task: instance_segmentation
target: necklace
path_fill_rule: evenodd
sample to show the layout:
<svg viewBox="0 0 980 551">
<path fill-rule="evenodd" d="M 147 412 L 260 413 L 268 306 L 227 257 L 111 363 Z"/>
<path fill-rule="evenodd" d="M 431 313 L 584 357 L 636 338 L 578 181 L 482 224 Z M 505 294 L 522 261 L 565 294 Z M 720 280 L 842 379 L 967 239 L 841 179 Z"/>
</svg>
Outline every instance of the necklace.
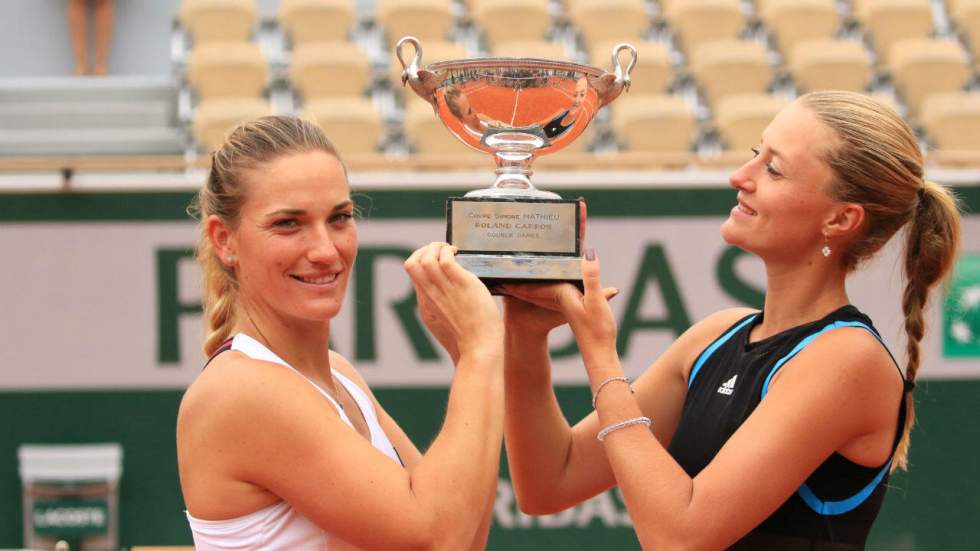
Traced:
<svg viewBox="0 0 980 551">
<path fill-rule="evenodd" d="M 265 347 L 271 351 L 272 349 L 270 341 L 265 336 L 258 325 L 252 318 L 248 309 L 243 307 L 245 314 L 251 325 L 255 328 Z M 340 400 L 339 395 L 335 396 L 321 385 L 301 373 L 299 374 L 301 375 L 319 388 L 326 392 L 343 411 L 347 411 L 343 404 Z M 331 368 L 330 376 L 336 390 L 338 386 L 338 382 L 334 376 Z"/>
</svg>

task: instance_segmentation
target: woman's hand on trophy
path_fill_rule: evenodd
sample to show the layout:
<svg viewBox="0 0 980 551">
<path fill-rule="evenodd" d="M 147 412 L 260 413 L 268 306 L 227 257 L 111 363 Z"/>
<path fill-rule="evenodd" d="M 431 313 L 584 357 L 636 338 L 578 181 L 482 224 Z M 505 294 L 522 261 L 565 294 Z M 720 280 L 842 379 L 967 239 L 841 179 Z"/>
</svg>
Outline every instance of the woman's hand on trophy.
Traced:
<svg viewBox="0 0 980 551">
<path fill-rule="evenodd" d="M 582 295 L 571 283 L 529 283 L 527 284 L 504 284 L 497 287 L 504 296 L 504 325 L 517 331 L 544 334 L 568 322 L 561 308 L 562 300 L 573 300 Z M 608 301 L 620 292 L 614 286 L 601 290 Z"/>
<path fill-rule="evenodd" d="M 574 293 L 563 293 L 559 294 L 560 309 L 570 324 L 587 368 L 616 354 L 616 342 L 617 328 L 615 319 L 609 304 L 608 288 L 601 287 L 599 261 L 593 249 L 587 249 L 582 261 L 582 270 L 584 294 L 573 287 Z"/>
<path fill-rule="evenodd" d="M 499 309 L 485 286 L 476 276 L 462 268 L 454 259 L 455 248 L 445 243 L 435 242 L 416 250 L 405 262 L 405 267 L 414 285 L 418 299 L 420 318 L 458 365 L 459 356 L 467 354 L 502 354 L 502 342 L 503 326 Z"/>
</svg>

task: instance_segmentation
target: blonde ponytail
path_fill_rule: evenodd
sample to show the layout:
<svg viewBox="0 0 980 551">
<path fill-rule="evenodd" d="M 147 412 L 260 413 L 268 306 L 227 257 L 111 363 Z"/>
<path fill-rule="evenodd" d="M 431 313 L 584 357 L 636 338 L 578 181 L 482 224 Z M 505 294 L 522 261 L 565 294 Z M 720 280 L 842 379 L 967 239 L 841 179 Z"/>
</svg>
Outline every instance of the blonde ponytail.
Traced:
<svg viewBox="0 0 980 551">
<path fill-rule="evenodd" d="M 925 331 L 924 313 L 931 289 L 949 273 L 954 263 L 960 240 L 959 212 L 955 198 L 945 187 L 932 182 L 924 181 L 918 193 L 918 202 L 906 235 L 905 261 L 906 285 L 902 299 L 902 307 L 905 318 L 904 328 L 907 336 L 907 360 L 905 377 L 911 384 L 915 381 L 920 365 L 920 343 Z M 915 422 L 914 399 L 910 391 L 905 393 L 906 409 L 905 426 L 893 460 L 893 468 L 907 469 L 907 461 L 911 430 Z"/>
</svg>

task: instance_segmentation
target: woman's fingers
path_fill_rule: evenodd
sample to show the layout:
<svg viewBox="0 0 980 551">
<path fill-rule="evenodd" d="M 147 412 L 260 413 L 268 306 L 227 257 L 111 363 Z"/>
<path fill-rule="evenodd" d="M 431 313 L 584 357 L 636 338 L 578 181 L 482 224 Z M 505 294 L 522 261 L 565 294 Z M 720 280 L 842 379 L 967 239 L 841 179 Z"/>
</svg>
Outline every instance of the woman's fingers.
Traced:
<svg viewBox="0 0 980 551">
<path fill-rule="evenodd" d="M 598 299 L 605 303 L 605 299 L 601 285 L 600 278 L 600 268 L 598 258 L 594 249 L 590 248 L 586 250 L 581 263 L 585 301 Z"/>
</svg>

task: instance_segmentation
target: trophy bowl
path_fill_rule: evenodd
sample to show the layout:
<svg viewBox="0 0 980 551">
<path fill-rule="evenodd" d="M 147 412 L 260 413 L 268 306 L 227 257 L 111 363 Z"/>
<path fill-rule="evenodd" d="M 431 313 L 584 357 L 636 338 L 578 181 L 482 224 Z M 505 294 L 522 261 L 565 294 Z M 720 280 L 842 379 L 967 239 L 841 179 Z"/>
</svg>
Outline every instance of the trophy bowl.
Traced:
<svg viewBox="0 0 980 551">
<path fill-rule="evenodd" d="M 437 62 L 421 70 L 422 47 L 418 39 L 409 36 L 401 39 L 396 45 L 396 54 L 403 67 L 402 81 L 433 106 L 436 114 L 454 136 L 472 148 L 495 156 L 497 178 L 492 187 L 467 193 L 467 197 L 518 195 L 527 197 L 558 198 L 556 194 L 535 189 L 530 181 L 531 165 L 535 157 L 561 150 L 583 133 L 600 108 L 612 101 L 631 83 L 629 75 L 637 60 L 636 48 L 628 44 L 618 44 L 612 51 L 613 74 L 594 67 L 568 62 L 529 58 L 481 58 Z M 403 54 L 404 44 L 414 45 L 414 58 L 407 64 Z M 624 71 L 620 62 L 619 52 L 627 49 L 632 57 Z"/>
<path fill-rule="evenodd" d="M 630 73 L 638 60 L 635 47 L 621 43 L 612 49 L 612 73 L 577 63 L 531 58 L 483 58 L 443 61 L 421 68 L 423 49 L 418 39 L 406 36 L 396 44 L 396 55 L 403 67 L 402 82 L 427 101 L 450 132 L 469 147 L 492 155 L 496 163 L 496 180 L 487 188 L 470 191 L 462 198 L 450 198 L 447 202 L 447 241 L 459 248 L 459 262 L 487 282 L 540 280 L 581 281 L 579 262 L 581 251 L 578 201 L 562 199 L 558 194 L 534 188 L 530 180 L 532 163 L 537 156 L 560 151 L 584 132 L 599 110 L 630 87 Z M 414 47 L 414 57 L 407 63 L 403 50 L 407 43 Z M 624 49 L 631 55 L 625 69 L 618 58 Z"/>
</svg>

